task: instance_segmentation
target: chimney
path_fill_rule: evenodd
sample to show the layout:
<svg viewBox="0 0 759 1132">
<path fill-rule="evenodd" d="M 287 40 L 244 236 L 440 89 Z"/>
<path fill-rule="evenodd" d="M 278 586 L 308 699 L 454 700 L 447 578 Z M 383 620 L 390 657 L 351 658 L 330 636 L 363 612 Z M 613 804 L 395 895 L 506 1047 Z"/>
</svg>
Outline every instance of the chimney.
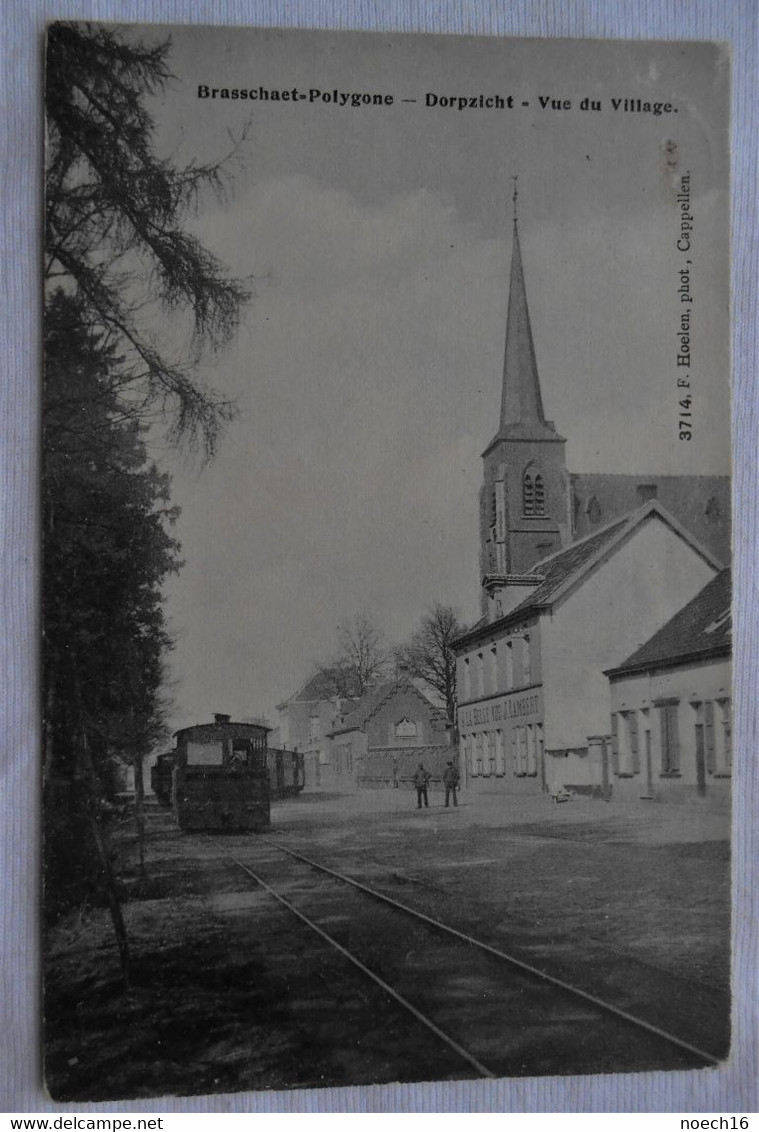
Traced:
<svg viewBox="0 0 759 1132">
<path fill-rule="evenodd" d="M 231 718 L 229 714 L 219 713 L 214 713 L 214 722 L 217 724 L 228 724 Z"/>
</svg>

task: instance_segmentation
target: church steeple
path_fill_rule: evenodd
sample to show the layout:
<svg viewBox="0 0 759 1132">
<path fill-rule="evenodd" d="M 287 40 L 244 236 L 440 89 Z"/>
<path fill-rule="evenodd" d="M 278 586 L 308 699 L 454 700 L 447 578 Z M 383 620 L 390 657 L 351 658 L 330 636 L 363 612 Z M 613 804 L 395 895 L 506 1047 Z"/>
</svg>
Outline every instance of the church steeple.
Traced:
<svg viewBox="0 0 759 1132">
<path fill-rule="evenodd" d="M 533 439 L 560 439 L 552 422 L 546 420 L 543 405 L 528 306 L 518 227 L 516 177 L 514 177 L 514 189 L 512 197 L 514 208 L 512 253 L 506 327 L 500 419 L 498 432 L 492 443 L 506 438 Z"/>
<path fill-rule="evenodd" d="M 514 178 L 513 241 L 506 325 L 501 406 L 498 431 L 483 454 L 484 474 L 480 498 L 480 564 L 482 583 L 482 611 L 490 616 L 514 601 L 513 593 L 522 585 L 536 562 L 568 542 L 570 529 L 568 483 L 564 456 L 565 440 L 545 417 L 528 306 L 516 208 L 517 192 Z"/>
<path fill-rule="evenodd" d="M 504 432 L 510 425 L 534 423 L 545 425 L 545 420 L 530 320 L 519 239 L 518 221 L 515 215 L 513 223 L 513 243 L 505 345 L 500 423 L 500 433 Z"/>
</svg>

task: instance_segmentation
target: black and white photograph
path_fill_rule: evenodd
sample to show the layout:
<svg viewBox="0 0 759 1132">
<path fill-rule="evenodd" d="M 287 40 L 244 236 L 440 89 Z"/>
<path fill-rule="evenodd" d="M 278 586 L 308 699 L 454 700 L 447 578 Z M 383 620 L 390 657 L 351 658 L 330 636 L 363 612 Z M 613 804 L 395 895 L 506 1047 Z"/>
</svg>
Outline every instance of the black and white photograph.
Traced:
<svg viewBox="0 0 759 1132">
<path fill-rule="evenodd" d="M 79 1103 L 405 1083 L 714 1070 L 731 1051 L 731 780 L 741 749 L 733 742 L 730 382 L 730 51 L 724 42 L 602 41 L 59 22 L 49 25 L 45 49 L 44 373 L 42 439 L 43 1077 L 53 1101 Z"/>
</svg>

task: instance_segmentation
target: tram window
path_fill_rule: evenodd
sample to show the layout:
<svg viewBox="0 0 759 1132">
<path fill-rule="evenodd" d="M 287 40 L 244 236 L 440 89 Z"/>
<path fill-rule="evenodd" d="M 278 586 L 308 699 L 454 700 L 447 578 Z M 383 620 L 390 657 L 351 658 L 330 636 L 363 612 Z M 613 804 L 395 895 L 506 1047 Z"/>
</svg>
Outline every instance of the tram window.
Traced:
<svg viewBox="0 0 759 1132">
<path fill-rule="evenodd" d="M 221 740 L 208 742 L 191 741 L 187 742 L 187 765 L 223 765 L 223 746 Z"/>
</svg>

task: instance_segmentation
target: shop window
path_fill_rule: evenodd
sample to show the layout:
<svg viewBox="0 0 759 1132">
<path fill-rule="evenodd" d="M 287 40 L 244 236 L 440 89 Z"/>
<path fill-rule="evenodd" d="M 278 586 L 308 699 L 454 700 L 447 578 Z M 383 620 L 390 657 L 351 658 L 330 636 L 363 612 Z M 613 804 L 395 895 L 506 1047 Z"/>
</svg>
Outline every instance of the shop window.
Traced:
<svg viewBox="0 0 759 1132">
<path fill-rule="evenodd" d="M 482 776 L 483 772 L 483 733 L 475 733 L 474 740 L 474 766 L 473 773 L 478 776 Z"/>
<path fill-rule="evenodd" d="M 535 726 L 531 724 L 526 725 L 525 745 L 526 749 L 525 754 L 525 774 L 529 776 L 535 776 L 537 773 L 537 760 L 536 741 Z"/>
<path fill-rule="evenodd" d="M 517 776 L 525 776 L 527 772 L 526 727 L 520 726 L 514 729 L 515 751 L 515 772 Z"/>
<path fill-rule="evenodd" d="M 505 764 L 504 735 L 501 729 L 495 730 L 495 772 L 497 776 L 503 776 L 505 773 Z"/>
</svg>

